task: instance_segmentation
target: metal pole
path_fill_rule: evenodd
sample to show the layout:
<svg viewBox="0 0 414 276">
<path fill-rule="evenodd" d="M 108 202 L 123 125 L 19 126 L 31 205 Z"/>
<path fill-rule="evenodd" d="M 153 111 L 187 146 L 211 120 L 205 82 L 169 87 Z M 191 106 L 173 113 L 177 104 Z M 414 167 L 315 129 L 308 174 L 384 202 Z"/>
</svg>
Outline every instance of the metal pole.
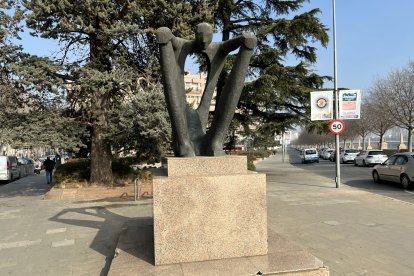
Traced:
<svg viewBox="0 0 414 276">
<path fill-rule="evenodd" d="M 282 163 L 286 162 L 285 161 L 285 145 L 284 132 L 284 128 L 282 131 Z"/>
<path fill-rule="evenodd" d="M 337 84 L 337 66 L 336 45 L 336 9 L 335 0 L 332 0 L 333 6 L 333 35 L 334 57 L 334 86 L 335 108 L 335 119 L 339 119 L 339 100 Z M 340 159 L 339 140 L 339 136 L 337 133 L 335 136 L 335 148 L 336 156 L 335 160 L 336 164 L 336 176 L 335 180 L 336 184 L 336 188 L 339 188 L 341 183 L 340 178 Z"/>
</svg>

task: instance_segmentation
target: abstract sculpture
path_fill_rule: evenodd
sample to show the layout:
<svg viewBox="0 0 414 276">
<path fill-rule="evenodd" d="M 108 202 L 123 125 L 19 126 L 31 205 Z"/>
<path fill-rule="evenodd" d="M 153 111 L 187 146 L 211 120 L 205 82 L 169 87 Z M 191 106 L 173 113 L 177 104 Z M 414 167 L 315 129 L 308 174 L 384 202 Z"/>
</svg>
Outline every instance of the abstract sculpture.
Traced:
<svg viewBox="0 0 414 276">
<path fill-rule="evenodd" d="M 169 28 L 163 27 L 159 28 L 156 33 L 161 55 L 161 68 L 163 76 L 165 96 L 172 126 L 174 149 L 175 155 L 184 157 L 199 156 L 215 156 L 224 155 L 223 144 L 227 130 L 233 117 L 242 90 L 250 59 L 257 41 L 254 35 L 245 34 L 223 42 L 212 42 L 213 30 L 212 26 L 206 23 L 199 23 L 196 29 L 195 40 L 188 40 L 180 38 L 174 36 Z M 184 80 L 184 67 L 187 56 L 194 53 L 201 53 L 206 57 L 207 65 L 207 82 L 200 104 L 196 110 L 188 106 L 186 102 Z M 224 65 L 226 57 L 233 51 L 239 49 L 232 70 L 226 81 L 217 103 L 214 117 L 207 131 L 209 109 L 217 82 Z"/>
</svg>

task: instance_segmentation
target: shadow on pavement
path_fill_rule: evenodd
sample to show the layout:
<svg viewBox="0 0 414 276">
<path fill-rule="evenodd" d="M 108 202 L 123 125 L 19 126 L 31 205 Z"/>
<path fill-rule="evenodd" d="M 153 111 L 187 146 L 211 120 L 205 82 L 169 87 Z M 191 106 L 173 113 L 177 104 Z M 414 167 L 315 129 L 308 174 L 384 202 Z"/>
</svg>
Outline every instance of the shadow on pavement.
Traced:
<svg viewBox="0 0 414 276">
<path fill-rule="evenodd" d="M 74 203 L 78 204 L 89 203 L 94 203 L 113 202 L 134 202 L 134 197 L 132 196 L 124 196 L 120 197 L 109 197 L 97 199 L 87 200 L 87 199 L 74 202 Z M 140 205 L 152 205 L 152 198 L 148 197 L 143 198 L 141 197 L 136 203 L 140 202 Z"/>
<path fill-rule="evenodd" d="M 120 232 L 123 226 L 128 226 L 128 224 L 133 222 L 136 225 L 152 225 L 152 217 L 137 218 L 132 221 L 130 217 L 122 216 L 111 211 L 108 209 L 136 206 L 135 204 L 111 204 L 113 205 L 99 206 L 94 206 L 82 208 L 69 208 L 62 211 L 49 219 L 51 221 L 88 228 L 97 229 L 98 231 L 91 244 L 90 248 L 98 252 L 106 257 L 106 261 L 101 271 L 100 275 L 107 275 L 113 258 L 115 249 L 117 244 Z M 143 256 L 136 256 L 146 260 L 148 257 L 143 258 Z"/>
<path fill-rule="evenodd" d="M 351 180 L 346 182 L 346 185 L 375 193 L 387 192 L 404 191 L 399 183 L 387 182 L 384 181 L 380 183 L 370 182 L 365 181 L 367 180 Z"/>
</svg>

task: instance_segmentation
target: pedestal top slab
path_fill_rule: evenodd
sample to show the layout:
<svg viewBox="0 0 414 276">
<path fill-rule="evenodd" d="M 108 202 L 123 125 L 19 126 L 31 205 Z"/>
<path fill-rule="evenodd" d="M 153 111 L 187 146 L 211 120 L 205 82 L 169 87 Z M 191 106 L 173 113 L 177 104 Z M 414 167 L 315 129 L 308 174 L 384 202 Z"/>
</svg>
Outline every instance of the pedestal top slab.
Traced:
<svg viewBox="0 0 414 276">
<path fill-rule="evenodd" d="M 167 157 L 166 160 L 167 173 L 169 177 L 192 176 L 202 176 L 209 175 L 207 176 L 218 175 L 228 175 L 247 174 L 247 157 L 245 156 L 225 155 L 227 156 L 207 156 L 185 157 Z"/>
</svg>

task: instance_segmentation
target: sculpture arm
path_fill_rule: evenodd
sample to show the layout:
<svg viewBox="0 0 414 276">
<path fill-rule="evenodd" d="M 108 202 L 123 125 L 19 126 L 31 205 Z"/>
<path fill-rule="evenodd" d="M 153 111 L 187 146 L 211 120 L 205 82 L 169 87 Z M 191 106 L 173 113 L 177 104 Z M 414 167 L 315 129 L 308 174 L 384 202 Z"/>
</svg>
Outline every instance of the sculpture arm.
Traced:
<svg viewBox="0 0 414 276">
<path fill-rule="evenodd" d="M 251 34 L 244 34 L 235 38 L 222 42 L 221 49 L 227 54 L 235 50 L 241 46 L 243 46 L 252 51 L 257 44 L 257 40 L 255 36 Z"/>
<path fill-rule="evenodd" d="M 158 44 L 166 44 L 171 41 L 174 37 L 171 30 L 169 28 L 165 27 L 161 27 L 156 30 L 156 33 Z"/>
</svg>

